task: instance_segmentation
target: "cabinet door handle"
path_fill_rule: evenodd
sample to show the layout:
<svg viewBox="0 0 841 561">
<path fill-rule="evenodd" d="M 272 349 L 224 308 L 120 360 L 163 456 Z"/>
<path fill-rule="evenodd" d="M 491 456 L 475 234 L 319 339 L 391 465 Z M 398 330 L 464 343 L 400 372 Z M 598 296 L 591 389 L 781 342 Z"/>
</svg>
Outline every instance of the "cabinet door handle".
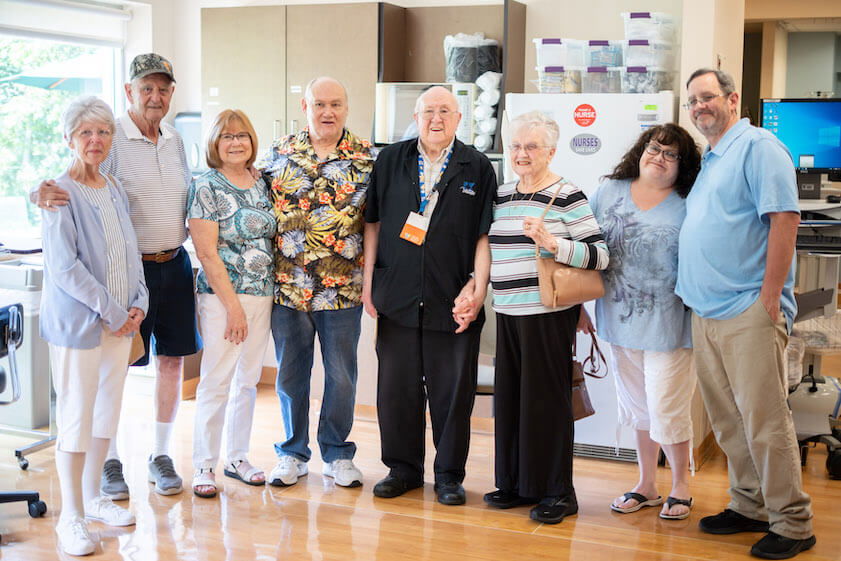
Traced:
<svg viewBox="0 0 841 561">
<path fill-rule="evenodd" d="M 277 119 L 273 121 L 272 141 L 279 139 L 282 133 L 282 124 L 281 120 Z"/>
<path fill-rule="evenodd" d="M 297 133 L 298 129 L 298 123 L 297 119 L 293 119 L 289 121 L 289 134 L 293 135 Z"/>
</svg>

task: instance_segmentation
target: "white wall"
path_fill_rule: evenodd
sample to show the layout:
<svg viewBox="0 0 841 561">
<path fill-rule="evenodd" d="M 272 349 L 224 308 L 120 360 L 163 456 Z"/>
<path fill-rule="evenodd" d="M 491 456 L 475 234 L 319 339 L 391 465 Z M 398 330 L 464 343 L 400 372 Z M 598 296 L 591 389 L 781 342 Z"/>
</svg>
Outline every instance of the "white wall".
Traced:
<svg viewBox="0 0 841 561">
<path fill-rule="evenodd" d="M 835 74 L 836 44 L 836 34 L 831 32 L 809 32 L 805 33 L 788 33 L 788 48 L 786 90 L 786 97 L 809 97 L 809 93 L 813 91 L 834 91 L 836 84 Z"/>
</svg>

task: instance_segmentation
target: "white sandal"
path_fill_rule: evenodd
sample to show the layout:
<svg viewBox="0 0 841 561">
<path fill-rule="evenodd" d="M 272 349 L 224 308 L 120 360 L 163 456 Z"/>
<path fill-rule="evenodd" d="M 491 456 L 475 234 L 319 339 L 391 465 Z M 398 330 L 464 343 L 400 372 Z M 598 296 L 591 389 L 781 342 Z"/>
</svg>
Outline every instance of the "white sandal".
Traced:
<svg viewBox="0 0 841 561">
<path fill-rule="evenodd" d="M 249 485 L 256 486 L 261 486 L 265 485 L 265 477 L 261 480 L 255 482 L 253 478 L 258 474 L 264 474 L 263 470 L 255 467 L 250 464 L 247 459 L 230 461 L 225 464 L 224 475 L 238 480 Z"/>
<path fill-rule="evenodd" d="M 195 495 L 202 498 L 215 498 L 218 492 L 215 480 L 215 476 L 213 468 L 204 468 L 195 471 L 192 483 L 192 488 Z M 199 491 L 199 487 L 213 487 L 213 492 Z"/>
</svg>

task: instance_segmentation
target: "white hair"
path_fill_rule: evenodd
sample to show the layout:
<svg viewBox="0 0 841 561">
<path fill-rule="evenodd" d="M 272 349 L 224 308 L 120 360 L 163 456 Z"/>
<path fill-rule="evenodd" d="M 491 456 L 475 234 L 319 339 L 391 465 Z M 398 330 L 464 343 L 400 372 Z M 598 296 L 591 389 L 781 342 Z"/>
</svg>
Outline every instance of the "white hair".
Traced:
<svg viewBox="0 0 841 561">
<path fill-rule="evenodd" d="M 451 97 L 455 111 L 459 110 L 458 100 L 452 91 L 442 86 L 431 86 L 424 90 L 418 97 L 416 101 L 414 109 L 414 113 L 417 114 L 421 112 L 423 108 L 423 99 L 425 95 L 436 88 L 440 88 L 449 94 Z"/>
<path fill-rule="evenodd" d="M 348 96 L 346 87 L 340 81 L 328 76 L 320 76 L 315 78 L 314 78 L 307 83 L 304 93 L 304 97 L 308 102 L 312 102 L 314 99 L 313 95 L 312 90 L 316 83 L 323 80 L 331 81 L 337 84 L 342 88 L 346 102 L 348 100 Z"/>
<path fill-rule="evenodd" d="M 82 123 L 89 121 L 107 124 L 112 134 L 115 132 L 115 120 L 111 108 L 102 100 L 94 96 L 78 97 L 72 101 L 65 111 L 63 117 L 63 127 L 65 137 L 69 139 Z"/>
<path fill-rule="evenodd" d="M 547 145 L 554 148 L 557 144 L 560 132 L 558 123 L 544 113 L 536 110 L 518 116 L 511 121 L 511 136 L 514 137 L 523 129 L 529 130 L 537 128 L 542 130 L 546 139 Z"/>
</svg>

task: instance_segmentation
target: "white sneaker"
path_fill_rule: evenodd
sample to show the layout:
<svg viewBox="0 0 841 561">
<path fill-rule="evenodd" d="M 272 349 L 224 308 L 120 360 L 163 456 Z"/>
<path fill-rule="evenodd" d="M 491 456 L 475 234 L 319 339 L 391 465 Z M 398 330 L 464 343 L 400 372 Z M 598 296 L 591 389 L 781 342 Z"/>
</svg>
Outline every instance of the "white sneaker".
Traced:
<svg viewBox="0 0 841 561">
<path fill-rule="evenodd" d="M 286 455 L 280 457 L 279 461 L 272 470 L 270 475 L 269 482 L 271 486 L 290 486 L 296 484 L 299 477 L 307 475 L 308 471 L 307 463 L 303 462 L 292 456 Z"/>
<path fill-rule="evenodd" d="M 55 529 L 61 549 L 69 555 L 80 556 L 92 554 L 95 551 L 96 547 L 88 531 L 84 519 L 78 516 L 71 516 L 66 518 L 60 518 L 56 525 Z"/>
<path fill-rule="evenodd" d="M 339 459 L 324 465 L 323 476 L 334 478 L 336 485 L 347 487 L 357 487 L 362 485 L 362 473 L 354 464 L 351 459 Z"/>
<path fill-rule="evenodd" d="M 89 501 L 85 506 L 85 517 L 99 521 L 111 526 L 130 526 L 136 523 L 134 515 L 128 510 L 117 505 L 108 497 L 100 496 Z"/>
</svg>

